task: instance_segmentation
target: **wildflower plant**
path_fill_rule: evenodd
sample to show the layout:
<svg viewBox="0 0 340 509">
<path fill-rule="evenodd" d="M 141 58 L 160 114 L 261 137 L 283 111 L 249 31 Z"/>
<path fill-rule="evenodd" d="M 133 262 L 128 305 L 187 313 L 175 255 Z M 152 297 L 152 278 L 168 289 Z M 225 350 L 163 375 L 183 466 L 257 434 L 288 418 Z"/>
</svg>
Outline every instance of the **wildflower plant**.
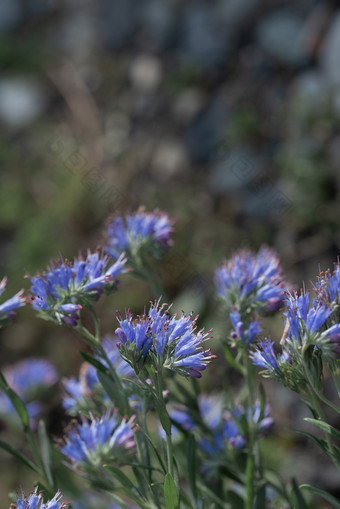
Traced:
<svg viewBox="0 0 340 509">
<path fill-rule="evenodd" d="M 30 495 L 13 498 L 17 509 L 63 509 L 67 504 L 61 501 L 61 489 L 67 499 L 76 501 L 71 506 L 89 509 L 93 493 L 99 505 L 108 497 L 105 507 L 155 509 L 267 509 L 271 507 L 309 509 L 308 494 L 320 496 L 340 508 L 340 502 L 331 495 L 311 486 L 298 486 L 296 480 L 283 481 L 279 473 L 270 470 L 261 444 L 271 432 L 275 419 L 275 409 L 271 410 L 263 385 L 257 382 L 256 369 L 299 394 L 313 416 L 306 420 L 324 434 L 323 439 L 304 431 L 340 469 L 339 431 L 327 422 L 328 412 L 340 413 L 339 406 L 326 397 L 324 375 L 327 369 L 339 390 L 340 326 L 339 322 L 340 268 L 322 273 L 313 287 L 314 298 L 306 291 L 288 293 L 278 255 L 265 246 L 256 253 L 249 250 L 237 251 L 216 270 L 215 282 L 225 321 L 225 329 L 219 344 L 209 345 L 212 332 L 199 325 L 199 317 L 191 313 L 173 314 L 171 304 L 166 304 L 161 283 L 155 274 L 153 260 L 161 258 L 172 244 L 173 222 L 165 212 L 148 212 L 143 208 L 125 217 L 117 216 L 109 221 L 104 251 L 88 252 L 87 257 L 78 256 L 71 262 L 61 259 L 39 274 L 30 278 L 32 306 L 38 316 L 72 328 L 85 343 L 80 371 L 63 380 L 63 403 L 64 413 L 62 437 L 50 437 L 43 419 L 32 423 L 32 403 L 36 404 L 36 392 L 42 386 L 56 388 L 57 373 L 45 360 L 34 359 L 23 361 L 0 372 L 0 404 L 7 416 L 17 412 L 28 447 L 18 450 L 0 438 L 0 447 L 32 471 L 37 479 L 37 487 Z M 111 298 L 118 276 L 122 276 L 122 285 L 128 270 L 150 282 L 155 300 L 143 309 L 122 311 L 118 297 L 113 308 L 117 312 L 109 331 L 103 331 L 96 307 L 99 298 Z M 14 311 L 26 303 L 27 298 L 20 292 L 0 306 L 0 323 L 7 326 L 14 317 Z M 280 344 L 268 337 L 265 321 L 276 313 L 281 313 L 284 331 L 279 331 Z M 233 370 L 241 384 L 237 387 L 230 381 Z M 205 392 L 212 382 L 217 383 L 219 391 Z M 0 285 L 0 294 L 4 290 L 6 279 Z"/>
</svg>

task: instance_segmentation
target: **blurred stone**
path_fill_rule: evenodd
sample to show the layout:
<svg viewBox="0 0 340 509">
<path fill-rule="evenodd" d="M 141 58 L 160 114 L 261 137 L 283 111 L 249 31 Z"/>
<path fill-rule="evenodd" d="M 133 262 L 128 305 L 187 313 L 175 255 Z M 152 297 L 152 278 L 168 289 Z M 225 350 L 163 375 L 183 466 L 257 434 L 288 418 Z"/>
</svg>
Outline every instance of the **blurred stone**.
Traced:
<svg viewBox="0 0 340 509">
<path fill-rule="evenodd" d="M 260 161 L 258 155 L 254 153 L 251 149 L 245 148 L 247 149 L 231 149 L 219 158 L 212 168 L 209 178 L 209 186 L 213 193 L 217 195 L 224 194 L 233 193 L 234 191 L 243 189 L 252 182 L 260 167 Z"/>
<path fill-rule="evenodd" d="M 148 33 L 159 48 L 165 48 L 170 43 L 178 24 L 178 15 L 176 18 L 174 9 L 176 0 L 146 0 L 144 3 L 141 15 L 142 22 Z"/>
<path fill-rule="evenodd" d="M 0 80 L 0 118 L 12 128 L 20 128 L 29 124 L 41 114 L 45 106 L 46 99 L 40 86 L 35 82 L 26 78 L 7 78 Z"/>
<path fill-rule="evenodd" d="M 131 63 L 130 72 L 129 72 L 131 81 L 134 86 L 144 92 L 150 92 L 157 88 L 161 81 L 162 77 L 162 72 L 161 63 L 159 59 L 150 55 L 141 55 L 134 58 Z"/>
<path fill-rule="evenodd" d="M 233 29 L 237 28 L 252 12 L 255 7 L 260 4 L 260 0 L 218 0 L 215 8 L 217 16 Z"/>
<path fill-rule="evenodd" d="M 179 57 L 183 57 L 189 61 L 205 69 L 211 69 L 222 64 L 226 61 L 230 46 L 229 33 L 228 28 L 218 16 L 218 12 L 207 4 L 199 1 L 197 4 L 189 4 L 184 13 L 181 30 L 181 34 L 178 45 Z"/>
<path fill-rule="evenodd" d="M 303 26 L 304 22 L 302 18 L 294 12 L 289 10 L 281 10 L 270 14 L 263 19 L 259 24 L 256 31 L 256 40 L 264 51 L 286 64 L 295 65 L 300 65 L 306 62 L 307 55 L 304 46 L 304 41 Z"/>
<path fill-rule="evenodd" d="M 174 98 L 173 107 L 175 118 L 181 122 L 186 123 L 189 121 L 201 110 L 204 103 L 204 93 L 198 88 L 190 88 L 186 89 Z"/>
<path fill-rule="evenodd" d="M 0 33 L 5 33 L 10 31 L 18 25 L 21 20 L 22 16 L 22 8 L 18 0 L 0 0 Z"/>
<path fill-rule="evenodd" d="M 154 174 L 165 179 L 167 179 L 181 172 L 185 172 L 185 170 L 189 164 L 187 153 L 184 147 L 177 139 L 173 138 L 174 139 L 169 138 L 161 141 L 158 145 L 155 151 L 152 163 L 152 170 Z"/>
<path fill-rule="evenodd" d="M 326 36 L 320 55 L 320 62 L 323 69 L 326 78 L 331 85 L 340 85 L 340 11 L 335 16 Z"/>
<path fill-rule="evenodd" d="M 224 125 L 225 125 L 226 109 L 223 103 L 219 100 L 214 100 L 209 104 L 196 116 L 188 127 L 185 135 L 185 139 L 190 153 L 193 159 L 197 162 L 204 163 L 209 161 L 218 147 L 218 143 L 221 136 Z"/>
<path fill-rule="evenodd" d="M 131 41 L 131 37 L 135 29 L 136 29 L 140 11 L 142 6 L 140 0 L 124 0 L 123 2 L 120 0 L 105 0 L 102 12 L 102 19 L 101 24 L 102 28 L 101 32 L 108 47 L 114 50 L 120 49 Z"/>
</svg>

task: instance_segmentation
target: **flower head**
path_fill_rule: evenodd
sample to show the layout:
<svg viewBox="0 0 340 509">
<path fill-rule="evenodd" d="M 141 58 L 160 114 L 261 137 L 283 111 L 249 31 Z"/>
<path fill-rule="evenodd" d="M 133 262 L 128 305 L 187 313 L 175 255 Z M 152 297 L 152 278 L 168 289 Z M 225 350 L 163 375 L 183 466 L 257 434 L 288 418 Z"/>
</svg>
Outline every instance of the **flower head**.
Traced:
<svg viewBox="0 0 340 509">
<path fill-rule="evenodd" d="M 42 492 L 38 493 L 38 488 L 35 488 L 34 492 L 33 492 L 27 497 L 23 494 L 19 497 L 17 497 L 16 503 L 17 509 L 62 509 L 70 504 L 64 502 L 59 502 L 63 496 L 59 490 L 52 499 L 46 502 L 43 501 Z"/>
<path fill-rule="evenodd" d="M 118 313 L 117 316 L 120 327 L 115 330 L 120 342 L 119 346 L 122 357 L 130 363 L 137 373 L 149 362 L 153 363 L 157 369 L 163 366 L 184 376 L 199 378 L 209 362 L 214 358 L 209 349 L 203 350 L 203 343 L 209 337 L 209 333 L 205 333 L 203 329 L 196 331 L 196 321 L 198 317 L 192 319 L 192 315 L 171 316 L 165 305 L 160 306 L 158 301 L 151 305 L 147 314 L 133 319 L 133 315 L 128 311 L 124 320 Z"/>
<path fill-rule="evenodd" d="M 90 421 L 84 418 L 81 422 L 74 422 L 66 432 L 63 445 L 61 447 L 61 452 L 71 461 L 72 465 L 82 468 L 97 468 L 105 462 L 114 461 L 121 465 L 129 462 L 129 455 L 134 449 L 136 445 L 134 436 L 135 426 L 135 416 L 131 417 L 128 421 L 124 419 L 120 421 L 117 415 L 107 411 L 102 417 L 92 417 Z"/>
<path fill-rule="evenodd" d="M 4 367 L 3 372 L 4 376 L 10 388 L 12 388 L 26 404 L 28 413 L 33 422 L 35 417 L 41 412 L 41 404 L 36 400 L 42 392 L 55 384 L 58 380 L 58 373 L 52 364 L 44 359 L 34 358 L 30 358 L 18 362 L 12 366 Z M 4 393 L 0 393 L 0 413 L 6 415 L 15 413 L 12 403 Z"/>
<path fill-rule="evenodd" d="M 15 310 L 22 306 L 26 304 L 26 299 L 23 294 L 24 290 L 21 290 L 11 298 L 0 304 L 0 326 L 6 325 L 15 315 Z M 0 282 L 0 296 L 4 292 L 7 282 L 7 278 L 3 278 Z"/>
<path fill-rule="evenodd" d="M 128 215 L 124 218 L 120 216 L 115 217 L 109 222 L 107 230 L 108 241 L 106 249 L 109 255 L 116 259 L 120 256 L 123 251 L 128 253 L 129 258 L 142 250 L 148 251 L 158 258 L 166 248 L 170 246 L 172 242 L 171 238 L 173 230 L 173 222 L 165 212 L 155 210 L 154 212 L 146 212 L 142 206 L 134 215 Z"/>
<path fill-rule="evenodd" d="M 329 270 L 319 275 L 317 283 L 315 283 L 314 288 L 317 295 L 316 300 L 319 305 L 326 306 L 339 301 L 340 291 L 340 261 L 335 266 L 333 273 Z"/>
<path fill-rule="evenodd" d="M 217 270 L 215 274 L 215 281 L 218 294 L 225 300 L 230 310 L 235 307 L 241 309 L 254 308 L 267 312 L 273 312 L 280 308 L 284 300 L 282 273 L 282 269 L 277 255 L 269 248 L 263 247 L 256 255 L 249 250 L 242 250 L 238 251 Z"/>
<path fill-rule="evenodd" d="M 110 290 L 114 288 L 117 276 L 124 271 L 126 260 L 123 253 L 114 264 L 109 266 L 109 257 L 97 252 L 93 253 L 88 252 L 86 259 L 79 257 L 75 259 L 73 263 L 61 260 L 53 265 L 42 275 L 31 277 L 33 308 L 39 311 L 42 316 L 53 320 L 59 324 L 63 321 L 69 325 L 76 325 L 79 315 L 79 310 L 93 301 L 98 299 L 104 290 Z"/>
</svg>

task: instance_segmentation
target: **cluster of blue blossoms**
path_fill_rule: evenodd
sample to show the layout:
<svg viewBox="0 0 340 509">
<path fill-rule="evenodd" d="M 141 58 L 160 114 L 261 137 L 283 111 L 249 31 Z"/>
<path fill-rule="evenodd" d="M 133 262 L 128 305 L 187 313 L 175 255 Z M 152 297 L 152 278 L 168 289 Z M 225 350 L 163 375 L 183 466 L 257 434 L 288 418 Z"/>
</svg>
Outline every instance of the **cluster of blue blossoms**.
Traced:
<svg viewBox="0 0 340 509">
<path fill-rule="evenodd" d="M 256 433 L 260 436 L 273 425 L 273 420 L 270 407 L 267 404 L 262 411 L 258 400 L 254 404 L 253 412 L 240 406 L 235 408 L 231 411 L 226 411 L 223 404 L 223 398 L 219 395 L 200 395 L 197 402 L 198 403 L 199 417 L 204 424 L 205 434 L 197 436 L 197 442 L 200 448 L 210 457 L 223 452 L 228 447 L 234 449 L 242 449 L 247 443 L 249 433 L 248 428 L 249 425 L 256 428 Z M 191 414 L 187 407 L 182 405 L 174 407 L 170 411 L 170 416 L 174 424 L 173 427 L 176 435 L 176 430 L 180 429 L 186 432 L 190 432 L 199 433 L 202 427 L 197 419 L 197 415 Z"/>
<path fill-rule="evenodd" d="M 134 257 L 142 251 L 152 254 L 158 259 L 166 249 L 172 244 L 173 222 L 166 213 L 160 211 L 146 212 L 144 207 L 141 207 L 135 214 L 126 216 L 126 218 L 118 216 L 109 221 L 107 229 L 107 237 L 108 237 L 106 249 L 109 255 L 115 259 L 118 259 L 122 252 L 126 252 L 130 260 L 136 258 Z"/>
<path fill-rule="evenodd" d="M 309 383 L 308 372 L 312 362 L 314 367 L 312 371 L 315 377 L 314 383 L 318 385 L 322 377 L 322 366 L 320 362 L 321 358 L 331 366 L 333 361 L 340 356 L 340 329 L 338 304 L 340 291 L 340 268 L 337 264 L 333 275 L 328 271 L 320 276 L 314 287 L 316 295 L 311 304 L 309 292 L 303 290 L 299 293 L 286 293 L 284 317 L 285 315 L 286 321 L 285 331 L 281 341 L 283 349 L 281 354 L 275 353 L 273 341 L 268 338 L 260 340 L 255 351 L 250 354 L 254 364 L 264 368 L 263 375 L 277 378 L 294 390 L 299 390 L 300 387 Z"/>
<path fill-rule="evenodd" d="M 283 274 L 278 256 L 270 249 L 265 247 L 255 254 L 248 250 L 236 251 L 232 257 L 215 271 L 215 281 L 217 292 L 226 305 L 234 330 L 231 335 L 230 339 L 231 345 L 252 343 L 261 331 L 260 321 L 254 318 L 254 314 L 266 314 L 275 312 L 282 307 L 284 300 L 284 289 Z"/>
<path fill-rule="evenodd" d="M 124 319 L 118 312 L 117 316 L 120 326 L 115 332 L 119 340 L 119 348 L 122 356 L 133 368 L 137 374 L 145 367 L 152 364 L 158 372 L 163 367 L 185 376 L 200 378 L 207 365 L 215 356 L 211 354 L 210 349 L 203 350 L 203 342 L 208 339 L 210 331 L 206 333 L 202 330 L 196 331 L 196 323 L 198 316 L 192 320 L 192 315 L 173 316 L 169 315 L 169 308 L 156 302 L 151 305 L 147 314 L 133 319 L 133 315 L 128 310 Z"/>
<path fill-rule="evenodd" d="M 23 494 L 19 497 L 17 497 L 16 502 L 16 508 L 19 509 L 61 509 L 65 508 L 69 504 L 65 502 L 61 502 L 62 495 L 59 490 L 52 499 L 44 503 L 42 493 L 38 493 L 38 488 L 35 488 L 34 492 L 33 492 L 27 497 Z"/>
<path fill-rule="evenodd" d="M 50 267 L 41 275 L 31 277 L 33 308 L 40 312 L 43 318 L 51 319 L 59 324 L 63 322 L 71 326 L 76 325 L 79 318 L 79 311 L 83 307 L 98 299 L 103 292 L 112 290 L 115 286 L 117 276 L 124 271 L 126 259 L 122 253 L 117 261 L 109 266 L 109 257 L 98 252 L 93 253 L 89 252 L 85 260 L 80 256 L 71 262 L 61 260 Z"/>
<path fill-rule="evenodd" d="M 64 444 L 60 447 L 62 452 L 71 462 L 73 467 L 85 470 L 100 467 L 103 463 L 115 461 L 119 465 L 127 464 L 136 446 L 135 437 L 135 415 L 128 420 L 124 419 L 120 421 L 115 413 L 108 411 L 101 417 L 92 416 L 90 420 L 83 417 L 81 422 L 74 421 L 68 429 L 64 438 Z"/>
</svg>

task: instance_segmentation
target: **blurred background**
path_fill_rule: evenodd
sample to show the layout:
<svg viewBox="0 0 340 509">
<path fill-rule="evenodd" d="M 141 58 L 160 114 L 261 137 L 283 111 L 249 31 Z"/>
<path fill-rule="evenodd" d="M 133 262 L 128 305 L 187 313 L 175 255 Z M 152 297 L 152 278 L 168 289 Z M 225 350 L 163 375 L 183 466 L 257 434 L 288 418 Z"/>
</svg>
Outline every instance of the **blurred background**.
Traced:
<svg viewBox="0 0 340 509">
<path fill-rule="evenodd" d="M 238 247 L 257 248 L 264 243 L 278 250 L 288 280 L 297 288 L 315 278 L 319 270 L 332 266 L 339 252 L 340 120 L 340 7 L 337 1 L 297 0 L 59 0 L 0 0 L 0 253 L 0 276 L 9 276 L 7 298 L 23 287 L 30 288 L 24 273 L 35 274 L 61 253 L 68 258 L 102 243 L 107 216 L 133 211 L 143 204 L 149 209 L 162 208 L 175 218 L 175 244 L 167 258 L 157 265 L 176 309 L 199 312 L 204 325 L 215 328 L 216 347 L 226 331 L 226 319 L 216 300 L 212 281 L 215 268 Z M 277 424 L 268 449 L 268 458 L 289 477 L 293 472 L 301 481 L 314 483 L 339 495 L 339 479 L 312 443 L 300 441 L 284 427 L 291 424 L 301 428 L 307 412 L 293 395 L 276 384 L 267 384 Z M 34 355 L 44 356 L 54 363 L 61 377 L 76 373 L 81 359 L 78 351 L 82 343 L 69 329 L 42 322 L 29 307 L 21 310 L 13 326 L 0 331 L 1 365 Z M 128 306 L 139 312 L 152 297 L 149 287 L 129 276 L 122 278 L 119 292 L 99 305 L 105 333 L 115 330 L 114 310 Z M 31 489 L 31 477 L 4 453 L 0 453 L 0 497 L 6 509 L 8 490 Z M 65 419 L 60 409 L 59 388 L 45 410 L 51 432 L 58 435 Z M 274 338 L 281 338 L 282 318 L 267 323 Z M 218 384 L 218 370 L 207 381 L 208 388 Z M 3 422 L 3 437 L 12 434 Z"/>
</svg>

